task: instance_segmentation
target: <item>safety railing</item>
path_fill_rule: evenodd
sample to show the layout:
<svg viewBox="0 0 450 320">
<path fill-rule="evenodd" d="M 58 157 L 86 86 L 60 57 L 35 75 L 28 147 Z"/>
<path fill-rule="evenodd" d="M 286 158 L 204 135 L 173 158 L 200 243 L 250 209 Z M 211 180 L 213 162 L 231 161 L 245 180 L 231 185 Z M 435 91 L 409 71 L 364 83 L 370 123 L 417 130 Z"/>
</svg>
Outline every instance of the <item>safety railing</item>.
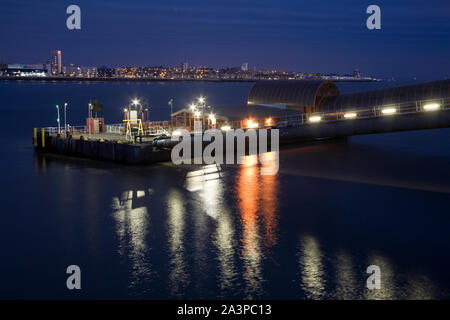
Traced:
<svg viewBox="0 0 450 320">
<path fill-rule="evenodd" d="M 381 117 L 400 115 L 424 113 L 429 112 L 437 112 L 440 110 L 450 110 L 450 105 L 449 100 L 437 99 L 432 100 L 419 100 L 406 103 L 381 105 L 365 108 L 350 108 L 337 110 L 312 113 L 299 113 L 295 115 L 277 117 L 274 119 L 268 118 L 264 119 L 252 118 L 250 123 L 245 127 L 250 128 L 252 124 L 257 124 L 257 128 L 266 127 L 284 127 L 299 126 L 309 124 L 327 122 L 345 121 Z"/>
<path fill-rule="evenodd" d="M 66 129 L 65 131 L 64 127 L 46 127 L 44 128 L 43 128 L 45 132 L 51 135 L 60 133 L 58 134 L 65 135 L 66 133 Z M 86 131 L 86 126 L 68 126 L 67 129 L 67 133 L 70 134 L 78 134 L 85 133 Z"/>
<path fill-rule="evenodd" d="M 124 132 L 124 125 L 122 124 L 113 124 L 109 125 L 105 125 L 106 133 L 115 134 L 123 134 Z"/>
</svg>

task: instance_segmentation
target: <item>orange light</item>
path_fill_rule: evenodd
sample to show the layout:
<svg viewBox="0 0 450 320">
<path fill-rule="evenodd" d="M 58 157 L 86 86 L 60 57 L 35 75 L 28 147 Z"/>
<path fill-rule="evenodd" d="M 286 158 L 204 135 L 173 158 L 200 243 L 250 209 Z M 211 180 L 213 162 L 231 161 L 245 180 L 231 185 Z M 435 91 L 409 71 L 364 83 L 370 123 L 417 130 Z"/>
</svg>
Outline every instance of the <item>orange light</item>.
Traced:
<svg viewBox="0 0 450 320">
<path fill-rule="evenodd" d="M 267 125 L 271 125 L 272 124 L 272 120 L 270 116 L 269 118 L 267 118 L 265 122 L 266 122 Z"/>
<path fill-rule="evenodd" d="M 247 128 L 256 128 L 260 125 L 257 123 L 253 122 L 253 119 L 248 119 L 247 122 Z"/>
</svg>

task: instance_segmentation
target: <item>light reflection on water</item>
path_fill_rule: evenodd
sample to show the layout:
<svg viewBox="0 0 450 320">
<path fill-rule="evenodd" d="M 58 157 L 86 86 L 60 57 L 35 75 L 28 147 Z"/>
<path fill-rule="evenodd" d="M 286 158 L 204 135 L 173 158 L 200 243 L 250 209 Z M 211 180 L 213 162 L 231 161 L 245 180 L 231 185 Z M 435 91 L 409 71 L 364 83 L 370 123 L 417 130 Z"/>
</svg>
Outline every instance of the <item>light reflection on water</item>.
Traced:
<svg viewBox="0 0 450 320">
<path fill-rule="evenodd" d="M 268 278 L 264 270 L 267 264 L 279 266 L 272 251 L 277 248 L 278 236 L 278 209 L 279 175 L 261 175 L 261 167 L 256 156 L 246 156 L 235 177 L 236 215 L 229 203 L 223 200 L 226 196 L 225 174 L 220 166 L 212 165 L 198 167 L 186 173 L 184 188 L 188 193 L 171 187 L 167 195 L 167 226 L 168 268 L 167 272 L 168 296 L 181 298 L 192 295 L 209 298 L 198 293 L 211 284 L 201 283 L 212 278 L 216 279 L 217 289 L 216 298 L 238 297 L 252 299 L 265 297 Z M 298 271 L 295 275 L 302 296 L 308 299 L 423 299 L 433 298 L 433 284 L 426 276 L 416 273 L 403 276 L 403 283 L 395 277 L 391 262 L 384 256 L 377 254 L 368 254 L 365 265 L 377 265 L 382 269 L 381 290 L 369 290 L 365 287 L 368 274 L 355 264 L 355 256 L 341 248 L 331 255 L 324 251 L 318 238 L 309 234 L 300 235 L 296 256 L 290 262 L 298 265 Z M 119 244 L 119 254 L 131 261 L 130 288 L 137 287 L 141 288 L 150 282 L 155 273 L 152 269 L 150 245 L 146 239 L 151 227 L 149 214 L 144 202 L 139 202 L 139 198 L 145 198 L 152 191 L 136 190 L 127 190 L 119 197 L 113 197 L 114 216 Z M 207 276 L 202 274 L 211 261 L 216 264 L 217 274 Z M 216 248 L 216 256 L 212 261 L 209 256 L 210 244 Z M 193 226 L 193 242 L 188 240 L 186 232 Z M 196 209 L 189 214 L 188 206 L 192 206 Z"/>
<path fill-rule="evenodd" d="M 135 192 L 132 190 L 123 192 L 121 198 L 114 197 L 112 201 L 112 207 L 114 211 L 113 215 L 116 222 L 116 230 L 119 241 L 119 247 L 118 251 L 121 256 L 127 256 L 132 262 L 131 277 L 129 285 L 131 289 L 135 287 L 140 287 L 151 280 L 152 274 L 152 266 L 149 262 L 149 249 L 146 237 L 150 228 L 150 217 L 145 206 L 134 207 L 134 202 L 139 198 L 145 195 L 145 191 L 140 190 Z"/>
<path fill-rule="evenodd" d="M 237 180 L 236 187 L 238 199 L 238 206 L 242 227 L 242 233 L 241 242 L 242 246 L 241 258 L 243 262 L 243 276 L 245 283 L 245 294 L 247 298 L 257 298 L 263 296 L 264 292 L 263 286 L 265 281 L 263 274 L 262 259 L 269 258 L 272 262 L 276 262 L 271 253 L 270 248 L 276 245 L 277 239 L 277 217 L 276 213 L 278 200 L 277 195 L 278 190 L 277 185 L 278 175 L 261 175 L 262 168 L 258 164 L 258 160 L 257 155 L 245 156 L 245 158 L 237 176 Z M 268 152 L 265 157 L 265 165 L 271 167 L 270 160 L 273 162 L 278 161 L 276 152 Z"/>
<path fill-rule="evenodd" d="M 167 234 L 169 246 L 169 286 L 171 294 L 180 298 L 189 282 L 189 276 L 186 269 L 184 237 L 185 227 L 185 217 L 186 213 L 184 207 L 184 200 L 180 192 L 174 189 L 169 192 L 168 199 L 168 230 Z"/>
<path fill-rule="evenodd" d="M 298 257 L 299 255 L 299 264 L 301 276 L 301 289 L 305 294 L 308 299 L 320 299 L 324 298 L 324 292 L 325 288 L 324 277 L 323 255 L 322 255 L 318 241 L 313 236 L 305 236 L 300 240 Z"/>
<path fill-rule="evenodd" d="M 143 188 L 125 191 L 111 199 L 119 255 L 126 262 L 129 294 L 150 298 L 154 297 L 153 284 L 157 281 L 164 281 L 167 292 L 159 292 L 158 296 L 170 297 L 229 298 L 245 298 L 254 299 L 274 296 L 271 289 L 274 279 L 268 270 L 275 270 L 286 284 L 296 283 L 297 296 L 291 291 L 291 295 L 308 299 L 426 299 L 435 298 L 437 294 L 436 282 L 426 275 L 416 270 L 403 271 L 397 267 L 395 259 L 370 249 L 361 255 L 350 247 L 336 247 L 321 236 L 301 230 L 297 231 L 297 243 L 293 243 L 295 255 L 287 256 L 284 252 L 290 244 L 285 242 L 280 247 L 280 205 L 279 201 L 280 175 L 261 175 L 261 168 L 254 156 L 250 156 L 234 171 L 225 170 L 218 166 L 198 166 L 186 173 L 182 184 L 178 187 L 170 186 L 162 199 L 151 196 L 154 190 Z M 368 290 L 366 286 L 366 267 L 373 264 L 381 268 L 381 290 Z M 162 229 L 153 227 L 152 203 L 165 198 L 167 211 L 159 214 L 163 222 Z M 153 234 L 166 246 L 160 247 L 150 241 L 149 234 Z M 43 173 L 42 161 L 36 161 L 36 169 Z M 164 255 L 167 259 L 167 267 L 159 258 Z M 235 197 L 235 201 L 227 201 L 231 192 Z M 288 271 L 292 266 L 296 271 L 291 275 Z M 45 165 L 46 172 L 53 169 Z M 227 189 L 231 185 L 235 187 L 231 190 Z"/>
<path fill-rule="evenodd" d="M 336 299 L 349 300 L 358 298 L 357 281 L 355 277 L 355 271 L 353 264 L 354 262 L 352 258 L 349 254 L 342 250 L 340 250 L 337 255 L 336 262 L 336 270 L 335 274 L 336 280 L 336 286 L 335 293 L 333 298 Z"/>
<path fill-rule="evenodd" d="M 242 166 L 237 179 L 238 206 L 241 219 L 242 228 L 243 232 L 241 240 L 242 249 L 241 257 L 243 264 L 243 276 L 245 283 L 245 296 L 249 298 L 262 295 L 262 285 L 263 279 L 261 269 L 262 250 L 261 245 L 261 235 L 259 234 L 258 215 L 258 208 L 260 187 L 258 183 L 259 177 L 258 167 L 256 165 L 256 155 L 247 156 Z"/>
</svg>

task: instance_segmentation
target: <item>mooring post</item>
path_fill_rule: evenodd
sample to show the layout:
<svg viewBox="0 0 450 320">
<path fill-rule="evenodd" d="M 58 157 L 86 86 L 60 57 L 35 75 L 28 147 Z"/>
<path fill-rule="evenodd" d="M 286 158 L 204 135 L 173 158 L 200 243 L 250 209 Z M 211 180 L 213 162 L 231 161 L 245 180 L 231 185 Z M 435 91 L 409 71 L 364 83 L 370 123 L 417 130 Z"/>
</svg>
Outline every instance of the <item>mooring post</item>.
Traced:
<svg viewBox="0 0 450 320">
<path fill-rule="evenodd" d="M 33 140 L 34 142 L 34 147 L 37 147 L 38 143 L 37 145 L 37 128 L 34 128 L 34 136 L 33 134 L 34 140 Z"/>
<path fill-rule="evenodd" d="M 45 129 L 43 128 L 42 127 L 41 132 L 42 144 L 42 148 L 45 148 Z"/>
</svg>

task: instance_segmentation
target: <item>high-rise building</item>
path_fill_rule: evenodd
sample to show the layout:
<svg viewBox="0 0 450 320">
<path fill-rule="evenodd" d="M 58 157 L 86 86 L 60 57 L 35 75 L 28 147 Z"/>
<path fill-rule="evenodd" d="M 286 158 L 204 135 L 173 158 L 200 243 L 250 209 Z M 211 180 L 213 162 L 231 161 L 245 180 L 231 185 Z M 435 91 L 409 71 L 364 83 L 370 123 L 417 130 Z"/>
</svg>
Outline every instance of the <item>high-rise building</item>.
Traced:
<svg viewBox="0 0 450 320">
<path fill-rule="evenodd" d="M 182 70 L 183 72 L 187 72 L 188 70 L 188 62 L 182 62 L 182 66 L 181 64 Z"/>
<path fill-rule="evenodd" d="M 51 59 L 50 64 L 51 62 L 51 74 L 54 75 L 58 75 L 62 73 L 63 72 L 62 67 L 62 61 L 61 52 L 60 50 L 56 50 L 51 52 Z"/>
<path fill-rule="evenodd" d="M 245 63 L 242 63 L 241 67 L 241 71 L 248 71 L 248 62 L 243 62 Z"/>
</svg>

